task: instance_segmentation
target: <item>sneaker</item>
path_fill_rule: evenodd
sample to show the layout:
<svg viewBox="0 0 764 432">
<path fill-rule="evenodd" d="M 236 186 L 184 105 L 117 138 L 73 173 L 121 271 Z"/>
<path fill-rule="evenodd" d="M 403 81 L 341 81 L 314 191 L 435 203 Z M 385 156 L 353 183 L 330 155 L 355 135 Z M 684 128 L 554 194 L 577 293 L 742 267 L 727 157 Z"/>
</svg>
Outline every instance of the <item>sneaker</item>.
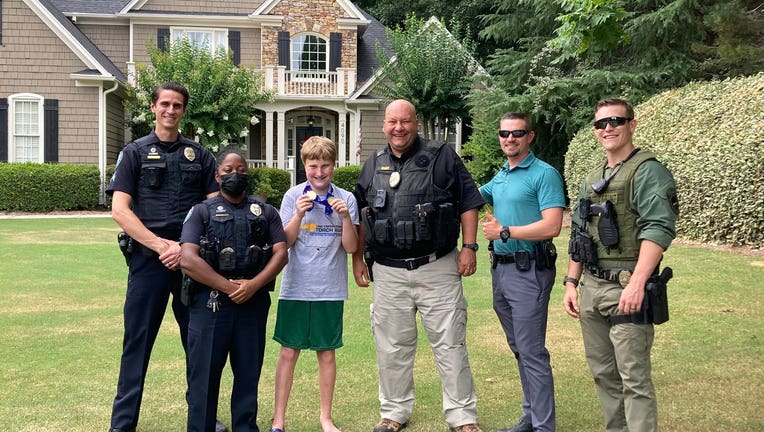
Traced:
<svg viewBox="0 0 764 432">
<path fill-rule="evenodd" d="M 478 425 L 474 423 L 470 424 L 467 424 L 458 426 L 452 429 L 453 432 L 482 432 L 482 431 Z"/>
<path fill-rule="evenodd" d="M 406 422 L 402 424 L 391 419 L 383 418 L 374 428 L 372 432 L 398 432 L 406 427 Z"/>
</svg>

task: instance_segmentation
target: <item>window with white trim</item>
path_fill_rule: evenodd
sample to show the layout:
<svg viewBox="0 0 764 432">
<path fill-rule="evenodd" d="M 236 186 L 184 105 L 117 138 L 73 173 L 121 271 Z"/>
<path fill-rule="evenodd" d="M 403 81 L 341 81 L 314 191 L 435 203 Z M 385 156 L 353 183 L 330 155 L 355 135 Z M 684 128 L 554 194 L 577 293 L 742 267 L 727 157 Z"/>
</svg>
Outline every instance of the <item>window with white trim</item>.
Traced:
<svg viewBox="0 0 764 432">
<path fill-rule="evenodd" d="M 186 39 L 190 41 L 194 47 L 208 49 L 211 55 L 215 55 L 219 49 L 223 49 L 226 53 L 228 49 L 228 35 L 227 29 L 213 28 L 173 27 L 170 30 L 173 43 L 180 39 Z"/>
<path fill-rule="evenodd" d="M 43 105 L 44 97 L 34 94 L 19 94 L 9 96 L 8 100 L 9 110 L 9 148 L 8 161 L 13 162 L 31 162 L 44 163 L 43 145 L 44 139 L 43 133 L 44 129 L 43 124 L 44 116 Z"/>
<path fill-rule="evenodd" d="M 319 78 L 328 70 L 327 55 L 327 41 L 320 36 L 311 34 L 305 34 L 292 37 L 291 64 L 291 70 L 300 72 L 300 76 L 306 78 Z"/>
</svg>

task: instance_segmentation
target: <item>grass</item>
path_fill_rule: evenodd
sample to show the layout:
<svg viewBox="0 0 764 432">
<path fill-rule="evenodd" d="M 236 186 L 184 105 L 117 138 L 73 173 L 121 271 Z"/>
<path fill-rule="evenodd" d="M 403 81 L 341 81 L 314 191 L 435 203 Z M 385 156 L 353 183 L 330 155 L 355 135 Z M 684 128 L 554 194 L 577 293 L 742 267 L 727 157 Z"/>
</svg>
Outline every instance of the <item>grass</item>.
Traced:
<svg viewBox="0 0 764 432">
<path fill-rule="evenodd" d="M 117 379 L 122 337 L 122 309 L 127 269 L 116 245 L 117 226 L 109 219 L 0 220 L 0 431 L 92 431 L 107 430 Z M 673 245 L 663 263 L 674 268 L 675 279 L 670 282 L 671 321 L 657 327 L 653 356 L 654 379 L 659 399 L 660 428 L 665 431 L 764 431 L 764 350 L 762 346 L 764 258 L 696 247 Z M 491 306 L 487 253 L 480 249 L 478 274 L 463 280 L 469 305 L 468 348 L 478 393 L 480 422 L 486 432 L 513 424 L 519 415 L 521 397 L 516 365 Z M 376 363 L 368 316 L 371 290 L 352 285 L 346 306 L 344 347 L 337 352 L 338 372 L 334 408 L 334 422 L 346 432 L 369 431 L 378 419 Z M 578 323 L 564 314 L 561 304 L 564 263 L 560 258 L 557 283 L 551 300 L 547 345 L 551 353 L 556 385 L 558 431 L 600 431 L 604 428 L 597 399 L 585 360 Z M 140 431 L 185 431 L 186 408 L 182 350 L 171 312 L 159 334 L 148 373 L 139 426 Z M 421 331 L 415 373 L 417 397 L 409 432 L 448 430 L 441 413 L 440 384 L 425 337 Z M 319 431 L 316 360 L 313 352 L 304 352 L 298 364 L 286 422 L 289 432 Z M 259 426 L 267 431 L 272 413 L 273 376 L 279 345 L 271 340 L 268 344 L 260 389 Z M 220 418 L 228 418 L 231 378 L 227 368 L 221 393 Z M 276 310 L 272 306 L 268 332 L 271 336 Z M 563 251 L 567 232 L 558 240 L 558 250 Z"/>
</svg>

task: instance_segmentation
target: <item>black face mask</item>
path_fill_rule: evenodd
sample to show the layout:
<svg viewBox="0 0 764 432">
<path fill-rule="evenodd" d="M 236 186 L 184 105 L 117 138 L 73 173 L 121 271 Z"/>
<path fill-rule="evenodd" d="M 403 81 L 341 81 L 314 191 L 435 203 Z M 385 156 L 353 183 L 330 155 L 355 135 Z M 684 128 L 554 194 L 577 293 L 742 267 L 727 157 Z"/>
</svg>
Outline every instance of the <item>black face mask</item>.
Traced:
<svg viewBox="0 0 764 432">
<path fill-rule="evenodd" d="M 242 174 L 234 172 L 221 176 L 222 183 L 221 186 L 222 191 L 233 197 L 238 197 L 244 193 L 248 185 L 248 174 Z"/>
</svg>

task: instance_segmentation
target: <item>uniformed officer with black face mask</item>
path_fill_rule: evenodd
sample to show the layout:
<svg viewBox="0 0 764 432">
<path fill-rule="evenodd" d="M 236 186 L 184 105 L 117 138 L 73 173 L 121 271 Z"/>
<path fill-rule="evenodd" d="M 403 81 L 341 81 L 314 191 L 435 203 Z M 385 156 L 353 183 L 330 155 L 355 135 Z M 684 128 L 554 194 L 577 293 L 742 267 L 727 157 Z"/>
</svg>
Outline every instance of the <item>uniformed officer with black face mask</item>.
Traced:
<svg viewBox="0 0 764 432">
<path fill-rule="evenodd" d="M 218 158 L 216 179 L 220 185 L 221 194 L 193 207 L 186 217 L 181 238 L 182 266 L 190 284 L 189 355 L 189 389 L 188 432 L 214 432 L 222 370 L 229 355 L 234 378 L 231 398 L 232 432 L 259 432 L 257 424 L 257 391 L 264 354 L 266 324 L 275 278 L 287 262 L 286 239 L 278 211 L 271 206 L 245 194 L 248 183 L 247 164 L 243 156 L 233 151 L 224 151 Z"/>
</svg>

